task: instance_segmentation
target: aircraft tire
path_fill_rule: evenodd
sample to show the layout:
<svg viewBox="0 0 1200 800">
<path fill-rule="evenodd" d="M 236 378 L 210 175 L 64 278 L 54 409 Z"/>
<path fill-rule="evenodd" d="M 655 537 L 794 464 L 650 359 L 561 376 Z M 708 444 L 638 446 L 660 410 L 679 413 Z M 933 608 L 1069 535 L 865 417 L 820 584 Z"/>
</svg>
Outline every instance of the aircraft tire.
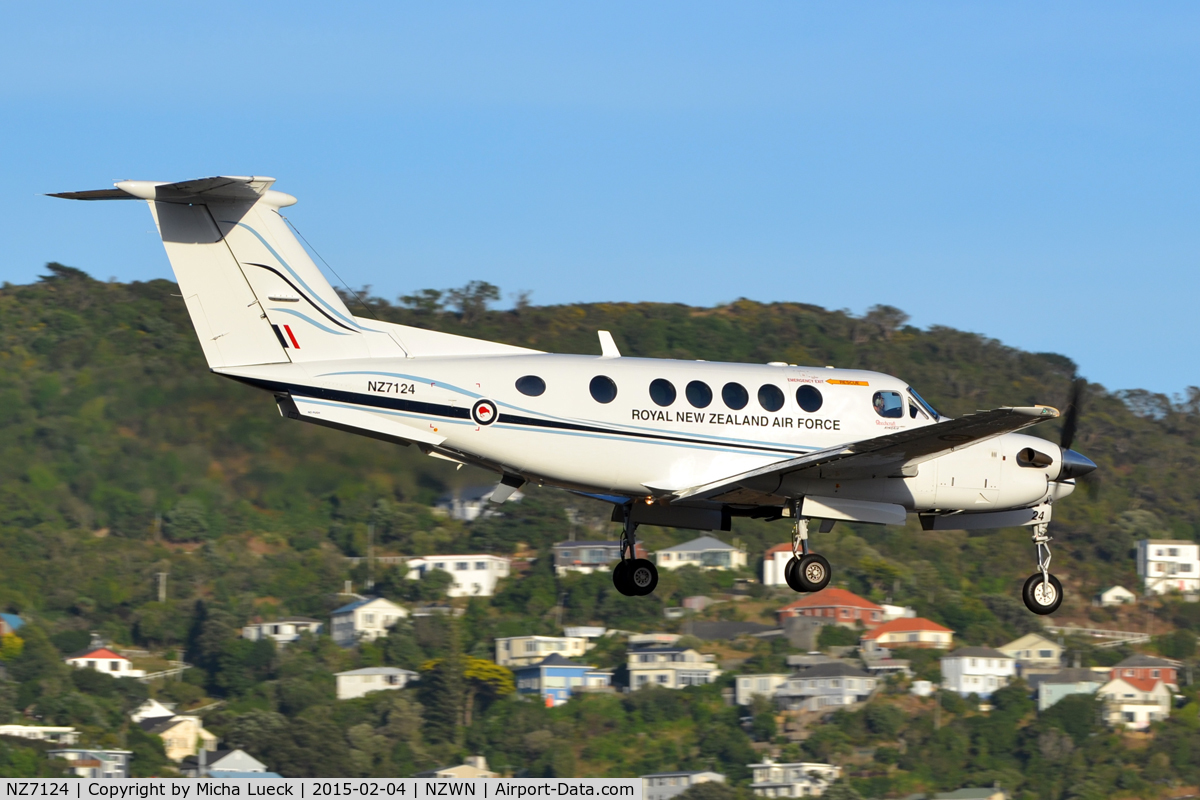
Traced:
<svg viewBox="0 0 1200 800">
<path fill-rule="evenodd" d="M 800 562 L 794 555 L 786 564 L 784 570 L 785 581 L 790 588 L 797 592 L 803 593 L 807 591 L 799 581 L 797 572 Z"/>
<path fill-rule="evenodd" d="M 1027 579 L 1022 590 L 1022 598 L 1029 611 L 1039 615 L 1048 615 L 1054 613 L 1059 607 L 1063 599 L 1063 592 L 1061 584 L 1054 575 L 1049 575 L 1049 581 L 1048 586 L 1043 580 L 1042 572 L 1036 572 Z"/>
<path fill-rule="evenodd" d="M 657 570 L 654 564 L 646 559 L 635 559 L 630 565 L 627 572 L 629 584 L 632 590 L 632 594 L 639 596 L 645 596 L 651 594 L 657 586 L 658 580 Z"/>
<path fill-rule="evenodd" d="M 797 583 L 803 587 L 802 592 L 816 592 L 822 590 L 829 584 L 831 577 L 831 568 L 827 559 L 817 553 L 809 553 L 802 558 L 793 572 L 796 578 Z"/>
<path fill-rule="evenodd" d="M 629 570 L 630 562 L 622 558 L 613 569 L 613 583 L 618 592 L 625 596 L 635 596 L 632 583 L 629 577 Z"/>
</svg>

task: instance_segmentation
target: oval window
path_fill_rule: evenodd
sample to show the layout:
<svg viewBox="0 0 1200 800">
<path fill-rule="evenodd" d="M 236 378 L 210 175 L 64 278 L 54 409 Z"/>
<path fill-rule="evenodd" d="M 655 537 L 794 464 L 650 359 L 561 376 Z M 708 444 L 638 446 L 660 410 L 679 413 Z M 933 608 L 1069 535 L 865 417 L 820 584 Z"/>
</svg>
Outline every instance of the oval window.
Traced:
<svg viewBox="0 0 1200 800">
<path fill-rule="evenodd" d="M 610 378 L 606 376 L 596 376 L 591 381 L 589 387 L 591 395 L 595 401 L 604 404 L 612 402 L 617 397 L 617 387 L 614 381 Z"/>
<path fill-rule="evenodd" d="M 540 377 L 532 375 L 528 375 L 517 379 L 515 383 L 516 388 L 523 394 L 528 396 L 535 397 L 542 395 L 545 391 L 546 387 L 545 381 Z"/>
<path fill-rule="evenodd" d="M 740 410 L 746 406 L 748 402 L 748 392 L 742 385 L 734 382 L 730 382 L 725 384 L 722 390 L 722 398 L 725 405 L 732 410 Z"/>
<path fill-rule="evenodd" d="M 765 410 L 773 412 L 780 410 L 784 403 L 784 393 L 776 386 L 767 384 L 760 387 L 758 391 L 758 401 Z"/>
<path fill-rule="evenodd" d="M 823 406 L 823 398 L 821 393 L 815 386 L 809 385 L 803 385 L 796 390 L 796 399 L 799 406 L 805 411 L 811 413 L 818 411 Z"/>
<path fill-rule="evenodd" d="M 705 383 L 701 381 L 691 381 L 686 385 L 685 393 L 688 400 L 695 408 L 705 408 L 712 402 L 713 396 L 711 388 Z"/>
<path fill-rule="evenodd" d="M 677 396 L 677 392 L 674 386 L 670 381 L 663 379 L 656 379 L 650 383 L 649 392 L 650 396 L 654 403 L 662 407 L 669 406 L 675 402 Z"/>
<path fill-rule="evenodd" d="M 898 392 L 890 391 L 881 391 L 874 394 L 872 403 L 875 411 L 879 416 L 887 418 L 902 418 L 904 413 L 902 397 Z"/>
</svg>

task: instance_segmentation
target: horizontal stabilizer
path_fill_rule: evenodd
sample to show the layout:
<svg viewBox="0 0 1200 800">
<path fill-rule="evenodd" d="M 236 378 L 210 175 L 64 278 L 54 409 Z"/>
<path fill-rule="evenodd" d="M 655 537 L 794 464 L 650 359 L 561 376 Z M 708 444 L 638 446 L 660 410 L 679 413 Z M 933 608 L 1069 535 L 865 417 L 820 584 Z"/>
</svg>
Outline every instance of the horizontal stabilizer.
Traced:
<svg viewBox="0 0 1200 800">
<path fill-rule="evenodd" d="M 399 444 L 417 443 L 433 446 L 440 445 L 446 437 L 435 432 L 408 424 L 397 417 L 386 417 L 374 412 L 359 409 L 340 403 L 293 395 L 289 398 L 279 398 L 281 412 L 286 416 L 320 425 Z"/>
<path fill-rule="evenodd" d="M 161 202 L 184 203 L 215 201 L 241 201 L 253 203 L 262 197 L 275 182 L 275 178 L 256 176 L 217 176 L 187 181 L 172 183 L 133 180 L 117 182 L 114 189 L 93 190 L 76 192 L 53 193 L 48 196 L 66 199 L 86 200 L 141 199 Z"/>
</svg>

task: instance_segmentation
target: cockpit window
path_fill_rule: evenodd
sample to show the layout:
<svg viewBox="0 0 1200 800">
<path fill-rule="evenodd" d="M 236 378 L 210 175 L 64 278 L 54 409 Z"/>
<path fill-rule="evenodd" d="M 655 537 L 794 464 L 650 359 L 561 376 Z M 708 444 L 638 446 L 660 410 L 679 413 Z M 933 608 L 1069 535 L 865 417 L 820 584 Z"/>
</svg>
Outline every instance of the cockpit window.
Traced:
<svg viewBox="0 0 1200 800">
<path fill-rule="evenodd" d="M 873 397 L 873 405 L 874 409 L 879 416 L 887 418 L 902 418 L 904 412 L 903 405 L 903 401 L 900 393 L 892 391 L 881 391 L 875 393 Z"/>
<path fill-rule="evenodd" d="M 920 405 L 930 416 L 935 421 L 940 418 L 940 414 L 926 401 L 910 386 L 907 390 L 912 399 L 916 400 Z"/>
</svg>

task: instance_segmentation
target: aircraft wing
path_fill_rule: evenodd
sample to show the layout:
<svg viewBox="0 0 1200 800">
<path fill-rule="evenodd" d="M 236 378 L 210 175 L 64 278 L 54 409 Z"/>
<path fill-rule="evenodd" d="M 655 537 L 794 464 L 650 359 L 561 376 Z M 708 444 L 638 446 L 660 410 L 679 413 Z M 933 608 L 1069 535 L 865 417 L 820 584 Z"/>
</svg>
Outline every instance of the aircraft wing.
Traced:
<svg viewBox="0 0 1200 800">
<path fill-rule="evenodd" d="M 912 470 L 919 463 L 1003 434 L 1019 430 L 1060 415 L 1056 409 L 1046 406 L 995 409 L 805 454 L 676 493 L 673 502 L 688 499 L 701 499 L 744 504 L 776 504 L 786 496 L 779 493 L 786 477 L 803 473 L 802 477 L 812 479 L 864 479 L 915 474 Z"/>
</svg>

